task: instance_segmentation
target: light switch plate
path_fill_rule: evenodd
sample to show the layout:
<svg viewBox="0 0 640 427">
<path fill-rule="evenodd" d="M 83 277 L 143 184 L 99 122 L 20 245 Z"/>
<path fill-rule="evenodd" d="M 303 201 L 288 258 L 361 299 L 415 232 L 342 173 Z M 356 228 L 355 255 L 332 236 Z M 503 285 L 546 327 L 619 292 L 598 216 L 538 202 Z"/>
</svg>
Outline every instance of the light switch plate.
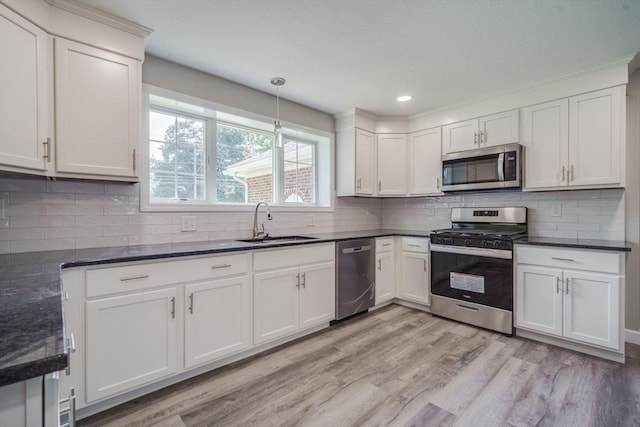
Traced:
<svg viewBox="0 0 640 427">
<path fill-rule="evenodd" d="M 306 218 L 306 227 L 315 226 L 315 222 L 314 215 L 307 215 Z"/>
<path fill-rule="evenodd" d="M 195 216 L 182 216 L 181 219 L 181 231 L 183 232 L 187 232 L 196 231 L 197 229 L 197 220 Z"/>
<path fill-rule="evenodd" d="M 561 217 L 562 215 L 562 210 L 561 205 L 557 204 L 559 205 L 552 205 L 552 208 L 551 217 Z"/>
</svg>

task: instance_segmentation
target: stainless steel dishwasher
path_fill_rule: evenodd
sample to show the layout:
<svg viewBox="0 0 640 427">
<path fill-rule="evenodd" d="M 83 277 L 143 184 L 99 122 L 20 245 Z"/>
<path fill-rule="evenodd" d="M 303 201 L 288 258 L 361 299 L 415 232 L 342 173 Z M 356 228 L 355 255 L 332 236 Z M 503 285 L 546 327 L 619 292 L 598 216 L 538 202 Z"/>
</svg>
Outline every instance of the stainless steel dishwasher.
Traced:
<svg viewBox="0 0 640 427">
<path fill-rule="evenodd" d="M 375 297 L 375 239 L 355 239 L 354 240 L 340 241 L 336 243 L 336 319 L 340 320 L 366 310 L 374 305 Z"/>
</svg>

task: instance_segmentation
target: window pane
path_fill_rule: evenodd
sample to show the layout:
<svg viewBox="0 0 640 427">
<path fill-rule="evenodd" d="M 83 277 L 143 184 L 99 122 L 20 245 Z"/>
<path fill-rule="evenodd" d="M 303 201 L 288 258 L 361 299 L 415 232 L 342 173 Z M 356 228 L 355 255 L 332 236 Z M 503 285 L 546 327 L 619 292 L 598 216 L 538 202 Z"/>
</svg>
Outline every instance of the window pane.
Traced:
<svg viewBox="0 0 640 427">
<path fill-rule="evenodd" d="M 206 172 L 205 125 L 203 121 L 160 112 L 150 111 L 150 197 L 155 198 L 196 200 L 206 200 L 205 176 Z"/>
<path fill-rule="evenodd" d="M 221 203 L 255 203 L 260 200 L 273 201 L 273 189 L 272 154 L 273 134 L 218 123 L 216 131 L 217 151 L 216 161 L 217 171 L 217 200 Z"/>
<path fill-rule="evenodd" d="M 293 141 L 286 141 L 284 145 L 284 199 L 285 203 L 314 203 L 315 199 L 314 178 L 315 174 L 313 169 L 314 161 L 314 145 L 310 144 Z"/>
</svg>

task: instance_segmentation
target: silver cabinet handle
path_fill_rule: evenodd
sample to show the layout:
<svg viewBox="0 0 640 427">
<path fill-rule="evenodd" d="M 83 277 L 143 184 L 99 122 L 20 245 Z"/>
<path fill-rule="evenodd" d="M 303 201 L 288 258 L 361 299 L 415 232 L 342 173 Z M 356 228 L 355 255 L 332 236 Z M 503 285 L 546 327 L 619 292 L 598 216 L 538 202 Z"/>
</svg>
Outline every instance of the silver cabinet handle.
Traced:
<svg viewBox="0 0 640 427">
<path fill-rule="evenodd" d="M 409 247 L 418 247 L 421 245 L 417 244 L 408 244 Z"/>
<path fill-rule="evenodd" d="M 75 338 L 73 333 L 72 333 L 66 338 L 67 344 L 67 349 L 68 353 L 75 353 L 76 349 Z M 71 373 L 71 368 L 70 363 L 68 363 L 67 367 L 65 371 L 65 372 L 68 377 Z"/>
<path fill-rule="evenodd" d="M 302 280 L 301 284 L 303 288 L 306 288 L 306 273 L 302 273 Z"/>
<path fill-rule="evenodd" d="M 133 170 L 135 173 L 136 169 L 136 149 L 133 149 L 132 154 Z"/>
<path fill-rule="evenodd" d="M 555 257 L 551 257 L 551 259 L 560 261 L 575 262 L 575 260 L 574 259 L 564 258 Z"/>
<path fill-rule="evenodd" d="M 440 178 L 436 178 L 437 189 L 440 189 Z"/>
<path fill-rule="evenodd" d="M 478 144 L 478 132 L 476 131 L 474 131 L 474 145 L 477 144 Z"/>
<path fill-rule="evenodd" d="M 378 191 L 381 191 L 381 180 L 379 180 L 378 183 Z"/>
<path fill-rule="evenodd" d="M 566 181 L 565 180 L 565 173 L 566 169 L 565 166 L 562 166 L 562 182 Z"/>
<path fill-rule="evenodd" d="M 484 131 L 482 129 L 480 132 L 480 143 L 485 143 L 486 141 L 486 135 Z"/>
<path fill-rule="evenodd" d="M 299 288 L 300 288 L 300 276 L 298 273 L 296 276 L 296 287 Z"/>
<path fill-rule="evenodd" d="M 135 280 L 145 279 L 150 277 L 148 274 L 147 275 L 143 275 L 124 277 L 119 280 L 122 282 L 123 282 Z"/>
<path fill-rule="evenodd" d="M 190 293 L 189 298 L 190 302 L 189 309 L 190 314 L 193 314 L 193 309 L 194 305 L 193 304 L 193 300 L 194 296 L 193 293 Z"/>
<path fill-rule="evenodd" d="M 567 294 L 568 296 L 569 292 L 569 278 L 567 278 L 566 281 L 566 285 L 565 294 Z"/>
<path fill-rule="evenodd" d="M 383 245 L 384 247 L 389 246 L 391 246 L 391 243 L 383 243 Z"/>
<path fill-rule="evenodd" d="M 43 143 L 45 154 L 43 154 L 43 158 L 44 158 L 48 161 L 46 162 L 51 162 L 51 155 L 50 157 L 51 150 L 50 145 L 51 139 L 49 136 L 44 143 L 43 141 Z"/>
<path fill-rule="evenodd" d="M 361 178 L 358 178 L 357 183 L 357 189 L 360 190 L 361 188 Z"/>
<path fill-rule="evenodd" d="M 573 181 L 574 181 L 574 165 L 572 164 L 570 168 L 570 176 L 571 176 L 570 180 Z"/>
<path fill-rule="evenodd" d="M 424 272 L 428 271 L 427 270 L 427 260 L 425 260 L 427 259 L 423 260 L 424 265 L 423 269 L 424 267 Z"/>
<path fill-rule="evenodd" d="M 171 300 L 171 318 L 174 319 L 175 319 L 175 297 L 172 297 Z"/>
<path fill-rule="evenodd" d="M 378 271 L 381 271 L 381 259 L 378 259 Z"/>
<path fill-rule="evenodd" d="M 213 270 L 218 269 L 227 268 L 232 266 L 232 264 L 218 264 L 220 265 L 215 265 L 210 268 Z"/>
<path fill-rule="evenodd" d="M 555 278 L 557 279 L 556 282 L 556 293 L 560 293 L 561 289 L 560 288 L 560 282 L 561 280 L 559 276 Z"/>
</svg>

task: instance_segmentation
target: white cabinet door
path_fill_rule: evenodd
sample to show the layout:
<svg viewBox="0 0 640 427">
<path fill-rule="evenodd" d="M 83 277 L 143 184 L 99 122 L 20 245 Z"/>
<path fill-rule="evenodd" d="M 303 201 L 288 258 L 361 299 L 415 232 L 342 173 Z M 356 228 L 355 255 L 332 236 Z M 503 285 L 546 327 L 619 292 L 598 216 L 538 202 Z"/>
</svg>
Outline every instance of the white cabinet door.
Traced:
<svg viewBox="0 0 640 427">
<path fill-rule="evenodd" d="M 405 195 L 407 192 L 407 168 L 406 135 L 402 134 L 382 134 L 377 136 L 377 175 L 378 181 L 377 194 L 382 196 L 387 195 Z"/>
<path fill-rule="evenodd" d="M 254 345 L 293 333 L 298 329 L 299 295 L 299 269 L 296 267 L 254 274 Z"/>
<path fill-rule="evenodd" d="M 418 132 L 409 135 L 409 155 L 408 159 L 409 171 L 409 195 L 413 196 L 424 195 L 437 195 L 442 194 L 440 185 L 441 181 L 442 169 L 441 153 L 442 149 L 442 129 L 440 127 Z"/>
<path fill-rule="evenodd" d="M 176 288 L 142 292 L 90 301 L 86 302 L 86 391 L 87 401 L 90 402 L 116 394 L 173 374 L 177 371 L 176 298 Z"/>
<path fill-rule="evenodd" d="M 355 186 L 356 190 L 356 194 L 365 195 L 374 195 L 375 175 L 375 142 L 373 133 L 360 129 L 356 129 L 355 154 L 355 177 L 356 181 Z"/>
<path fill-rule="evenodd" d="M 573 271 L 565 271 L 564 320 L 564 336 L 574 339 L 610 348 L 620 350 L 620 328 L 619 315 L 621 303 L 620 296 L 621 280 L 619 276 L 615 276 Z"/>
<path fill-rule="evenodd" d="M 564 187 L 568 184 L 568 172 L 567 168 L 569 148 L 568 130 L 569 116 L 569 106 L 567 98 L 555 101 L 528 107 L 522 109 L 522 144 L 525 148 L 525 176 L 524 189 L 534 189 Z"/>
<path fill-rule="evenodd" d="M 4 166 L 29 169 L 31 173 L 46 170 L 44 142 L 53 137 L 50 118 L 53 110 L 52 99 L 52 70 L 50 66 L 49 55 L 52 50 L 49 37 L 45 32 L 0 4 L 0 51 L 2 55 L 0 66 L 0 167 Z"/>
<path fill-rule="evenodd" d="M 475 119 L 465 121 L 451 124 L 442 127 L 442 153 L 444 154 L 478 148 L 478 120 Z"/>
<path fill-rule="evenodd" d="M 299 274 L 300 272 L 299 313 L 299 325 L 300 329 L 315 326 L 335 319 L 335 267 L 333 262 L 328 262 L 319 264 L 300 267 Z"/>
<path fill-rule="evenodd" d="M 518 265 L 516 276 L 516 326 L 562 337 L 563 329 L 563 283 L 562 270 L 543 267 L 522 266 Z"/>
<path fill-rule="evenodd" d="M 569 98 L 569 155 L 570 185 L 585 185 L 618 184 L 622 182 L 622 163 L 621 154 L 624 142 L 625 110 L 624 85 Z"/>
<path fill-rule="evenodd" d="M 518 110 L 513 110 L 505 112 L 482 117 L 479 118 L 479 125 L 478 146 L 482 147 L 506 144 L 518 142 L 519 138 L 519 114 Z"/>
<path fill-rule="evenodd" d="M 429 254 L 404 252 L 402 254 L 402 280 L 401 284 L 402 292 L 401 298 L 422 304 L 429 304 Z"/>
<path fill-rule="evenodd" d="M 56 168 L 58 172 L 120 177 L 135 177 L 135 150 L 140 138 L 140 128 L 141 66 L 140 61 L 60 38 L 55 39 L 56 127 Z"/>
<path fill-rule="evenodd" d="M 251 346 L 250 303 L 250 289 L 248 275 L 226 279 L 209 281 L 185 286 L 185 367 L 191 367 L 206 362 L 211 361 L 247 348 Z"/>
<path fill-rule="evenodd" d="M 395 295 L 395 269 L 394 252 L 378 253 L 376 259 L 376 272 L 375 279 L 376 283 L 375 292 L 375 304 L 379 304 L 393 299 Z"/>
</svg>

